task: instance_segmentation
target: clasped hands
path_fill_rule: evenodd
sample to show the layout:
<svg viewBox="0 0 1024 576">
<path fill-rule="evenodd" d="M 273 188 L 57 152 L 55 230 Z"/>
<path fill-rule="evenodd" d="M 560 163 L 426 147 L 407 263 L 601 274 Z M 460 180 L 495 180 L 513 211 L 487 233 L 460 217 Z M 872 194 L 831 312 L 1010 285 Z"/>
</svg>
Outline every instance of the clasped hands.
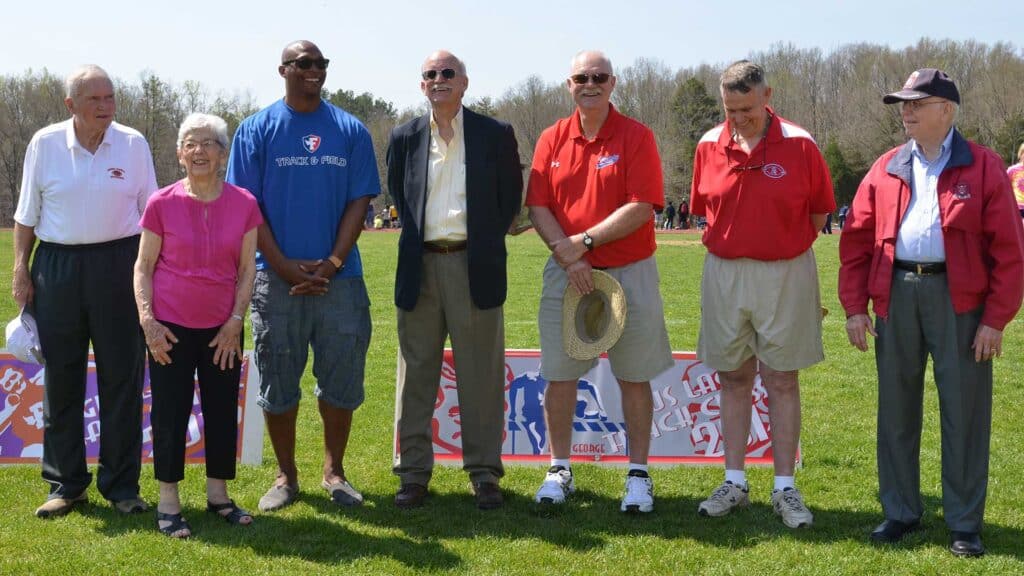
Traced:
<svg viewBox="0 0 1024 576">
<path fill-rule="evenodd" d="M 284 261 L 283 265 L 275 271 L 287 282 L 291 285 L 289 292 L 290 296 L 309 295 L 323 295 L 327 293 L 330 280 L 339 270 L 328 259 L 312 260 L 289 259 Z"/>
<path fill-rule="evenodd" d="M 586 255 L 587 249 L 582 240 L 582 233 L 571 236 L 567 236 L 554 242 L 550 246 L 553 256 L 557 264 L 564 269 L 568 276 L 569 283 L 573 285 L 581 294 L 588 294 L 593 291 L 594 287 L 592 275 L 592 267 L 588 260 L 582 256 Z"/>
</svg>

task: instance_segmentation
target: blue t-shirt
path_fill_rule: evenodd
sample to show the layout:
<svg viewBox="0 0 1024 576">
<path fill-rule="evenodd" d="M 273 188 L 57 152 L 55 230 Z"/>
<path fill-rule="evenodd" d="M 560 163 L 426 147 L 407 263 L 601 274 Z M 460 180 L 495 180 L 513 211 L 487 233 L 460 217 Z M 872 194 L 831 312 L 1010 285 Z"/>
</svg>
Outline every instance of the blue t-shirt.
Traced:
<svg viewBox="0 0 1024 576">
<path fill-rule="evenodd" d="M 288 259 L 327 259 L 335 243 L 338 227 L 348 203 L 360 197 L 379 195 L 380 186 L 374 148 L 368 131 L 358 119 L 324 100 L 315 112 L 301 113 L 292 110 L 282 99 L 244 120 L 235 132 L 228 162 L 226 180 L 251 192 L 256 199 L 280 249 Z M 339 277 L 358 277 L 362 275 L 362 266 L 357 246 L 352 246 Z M 262 270 L 267 266 L 262 254 L 257 251 L 257 269 Z"/>
</svg>

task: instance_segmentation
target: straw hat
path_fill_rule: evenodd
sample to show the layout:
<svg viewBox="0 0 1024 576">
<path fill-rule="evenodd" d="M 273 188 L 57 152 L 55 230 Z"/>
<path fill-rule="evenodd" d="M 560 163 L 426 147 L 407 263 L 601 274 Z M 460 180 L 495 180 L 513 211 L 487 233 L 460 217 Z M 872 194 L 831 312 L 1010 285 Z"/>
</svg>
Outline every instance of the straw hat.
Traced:
<svg viewBox="0 0 1024 576">
<path fill-rule="evenodd" d="M 589 360 L 595 358 L 615 345 L 623 332 L 627 311 L 626 299 L 622 287 L 615 278 L 603 271 L 594 269 L 592 275 L 595 289 L 589 294 L 583 296 L 571 283 L 567 285 L 563 299 L 562 317 L 563 347 L 567 355 L 578 360 Z"/>
</svg>

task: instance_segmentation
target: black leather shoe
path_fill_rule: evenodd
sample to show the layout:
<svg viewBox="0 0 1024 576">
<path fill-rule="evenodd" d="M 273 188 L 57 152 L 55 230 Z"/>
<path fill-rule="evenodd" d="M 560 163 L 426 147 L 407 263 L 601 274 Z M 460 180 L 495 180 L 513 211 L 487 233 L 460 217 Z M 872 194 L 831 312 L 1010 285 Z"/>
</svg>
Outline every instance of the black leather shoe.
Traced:
<svg viewBox="0 0 1024 576">
<path fill-rule="evenodd" d="M 402 484 L 396 494 L 394 502 L 396 507 L 403 509 L 410 509 L 422 506 L 426 497 L 428 491 L 426 486 L 419 484 L 407 483 L 409 484 Z"/>
<path fill-rule="evenodd" d="M 952 531 L 951 538 L 950 550 L 955 556 L 962 557 L 981 557 L 985 552 L 979 533 Z"/>
<path fill-rule="evenodd" d="M 870 540 L 875 543 L 894 543 L 898 542 L 908 533 L 918 528 L 920 524 L 918 520 L 910 523 L 906 523 L 896 520 L 886 519 L 870 533 Z"/>
<path fill-rule="evenodd" d="M 477 506 L 480 510 L 489 510 L 499 508 L 503 506 L 503 497 L 498 484 L 489 482 L 481 482 L 472 484 Z"/>
</svg>

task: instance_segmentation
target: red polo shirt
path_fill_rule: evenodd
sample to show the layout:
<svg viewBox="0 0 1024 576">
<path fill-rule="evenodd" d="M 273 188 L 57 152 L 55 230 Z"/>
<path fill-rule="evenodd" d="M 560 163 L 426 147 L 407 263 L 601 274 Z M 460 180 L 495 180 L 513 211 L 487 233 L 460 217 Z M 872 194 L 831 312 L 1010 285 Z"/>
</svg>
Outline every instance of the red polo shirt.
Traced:
<svg viewBox="0 0 1024 576">
<path fill-rule="evenodd" d="M 662 167 L 653 133 L 646 126 L 617 112 L 610 104 L 608 117 L 594 140 L 588 141 L 581 131 L 578 109 L 571 117 L 560 120 L 543 132 L 536 145 L 526 199 L 526 205 L 547 207 L 552 213 L 566 235 L 572 235 L 583 232 L 598 224 L 623 205 L 633 202 L 646 202 L 661 210 L 664 203 Z M 598 247 L 585 256 L 594 267 L 618 267 L 648 258 L 656 251 L 653 212 L 650 220 L 625 237 Z"/>
<path fill-rule="evenodd" d="M 810 219 L 810 215 L 831 213 L 836 208 L 832 184 L 827 166 L 813 139 L 807 131 L 777 115 L 769 108 L 773 116 L 766 134 L 748 156 L 733 140 L 728 122 L 715 127 L 703 136 L 696 149 L 691 194 L 691 210 L 693 214 L 707 216 L 707 225 L 702 239 L 709 252 L 723 258 L 748 258 L 767 261 L 795 258 L 811 247 L 818 233 Z"/>
</svg>

